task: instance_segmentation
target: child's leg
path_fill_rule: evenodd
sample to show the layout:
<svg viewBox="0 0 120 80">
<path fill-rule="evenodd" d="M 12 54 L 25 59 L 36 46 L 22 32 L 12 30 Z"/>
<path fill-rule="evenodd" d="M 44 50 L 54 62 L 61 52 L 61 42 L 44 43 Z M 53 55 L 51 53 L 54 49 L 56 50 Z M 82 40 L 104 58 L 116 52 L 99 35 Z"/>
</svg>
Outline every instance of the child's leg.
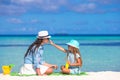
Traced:
<svg viewBox="0 0 120 80">
<path fill-rule="evenodd" d="M 61 70 L 64 70 L 62 69 L 66 67 L 64 66 L 63 64 L 61 67 Z"/>
<path fill-rule="evenodd" d="M 70 72 L 70 70 L 65 68 L 65 66 L 61 66 L 61 70 L 63 74 L 69 74 Z"/>
<path fill-rule="evenodd" d="M 46 72 L 44 73 L 48 75 L 52 73 L 53 71 L 53 69 L 52 68 L 48 68 Z"/>
</svg>

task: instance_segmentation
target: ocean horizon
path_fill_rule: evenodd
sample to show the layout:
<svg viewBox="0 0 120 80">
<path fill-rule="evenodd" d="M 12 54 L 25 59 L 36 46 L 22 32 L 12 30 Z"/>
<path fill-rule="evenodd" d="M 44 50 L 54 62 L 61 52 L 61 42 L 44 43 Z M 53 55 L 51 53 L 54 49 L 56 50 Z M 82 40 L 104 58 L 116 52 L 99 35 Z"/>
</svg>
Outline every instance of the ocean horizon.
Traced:
<svg viewBox="0 0 120 80">
<path fill-rule="evenodd" d="M 49 34 L 52 36 L 120 36 L 120 34 L 68 34 L 66 33 L 62 34 L 64 33 L 59 34 L 55 33 L 57 34 Z M 0 36 L 36 36 L 38 34 L 0 34 Z"/>
</svg>

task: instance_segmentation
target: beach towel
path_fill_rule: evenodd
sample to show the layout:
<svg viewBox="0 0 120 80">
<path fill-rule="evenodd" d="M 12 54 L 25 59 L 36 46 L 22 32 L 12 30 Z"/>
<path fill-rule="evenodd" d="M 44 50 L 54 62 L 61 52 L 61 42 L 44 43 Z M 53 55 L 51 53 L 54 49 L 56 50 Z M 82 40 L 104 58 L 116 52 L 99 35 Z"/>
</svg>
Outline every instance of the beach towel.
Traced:
<svg viewBox="0 0 120 80">
<path fill-rule="evenodd" d="M 81 76 L 85 75 L 83 76 L 88 75 L 86 72 L 82 72 L 79 74 L 63 74 L 60 72 L 55 72 L 49 75 L 50 76 Z M 11 72 L 10 75 L 13 76 L 38 76 L 35 74 L 21 74 L 17 72 Z"/>
</svg>

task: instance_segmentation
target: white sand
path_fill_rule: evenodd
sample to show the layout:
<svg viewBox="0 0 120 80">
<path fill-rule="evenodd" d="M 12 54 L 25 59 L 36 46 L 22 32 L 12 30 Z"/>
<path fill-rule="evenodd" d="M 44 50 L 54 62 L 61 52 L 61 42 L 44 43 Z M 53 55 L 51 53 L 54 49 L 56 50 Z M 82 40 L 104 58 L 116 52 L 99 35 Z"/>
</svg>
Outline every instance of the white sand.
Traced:
<svg viewBox="0 0 120 80">
<path fill-rule="evenodd" d="M 3 75 L 1 72 L 0 75 L 0 80 L 120 80 L 120 72 L 116 72 L 106 71 L 104 72 L 87 72 L 88 75 L 76 76 L 68 76 L 70 75 L 66 76 L 17 76 Z"/>
</svg>

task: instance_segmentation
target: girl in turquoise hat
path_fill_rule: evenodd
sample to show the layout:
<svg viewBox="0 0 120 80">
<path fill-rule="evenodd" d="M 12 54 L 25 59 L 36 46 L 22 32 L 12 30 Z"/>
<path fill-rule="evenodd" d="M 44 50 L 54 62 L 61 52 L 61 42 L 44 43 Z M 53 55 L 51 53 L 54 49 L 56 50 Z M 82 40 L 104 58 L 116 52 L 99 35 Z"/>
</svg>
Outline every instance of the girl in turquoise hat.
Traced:
<svg viewBox="0 0 120 80">
<path fill-rule="evenodd" d="M 62 73 L 67 74 L 78 74 L 82 71 L 80 71 L 80 67 L 82 66 L 82 60 L 79 49 L 79 45 L 78 41 L 74 40 L 69 41 L 71 42 L 66 43 L 68 46 L 68 50 L 64 49 L 64 48 L 56 44 L 52 41 L 50 39 L 50 44 L 54 46 L 58 49 L 62 51 L 67 54 L 67 62 L 65 66 L 61 66 L 61 69 Z"/>
</svg>

